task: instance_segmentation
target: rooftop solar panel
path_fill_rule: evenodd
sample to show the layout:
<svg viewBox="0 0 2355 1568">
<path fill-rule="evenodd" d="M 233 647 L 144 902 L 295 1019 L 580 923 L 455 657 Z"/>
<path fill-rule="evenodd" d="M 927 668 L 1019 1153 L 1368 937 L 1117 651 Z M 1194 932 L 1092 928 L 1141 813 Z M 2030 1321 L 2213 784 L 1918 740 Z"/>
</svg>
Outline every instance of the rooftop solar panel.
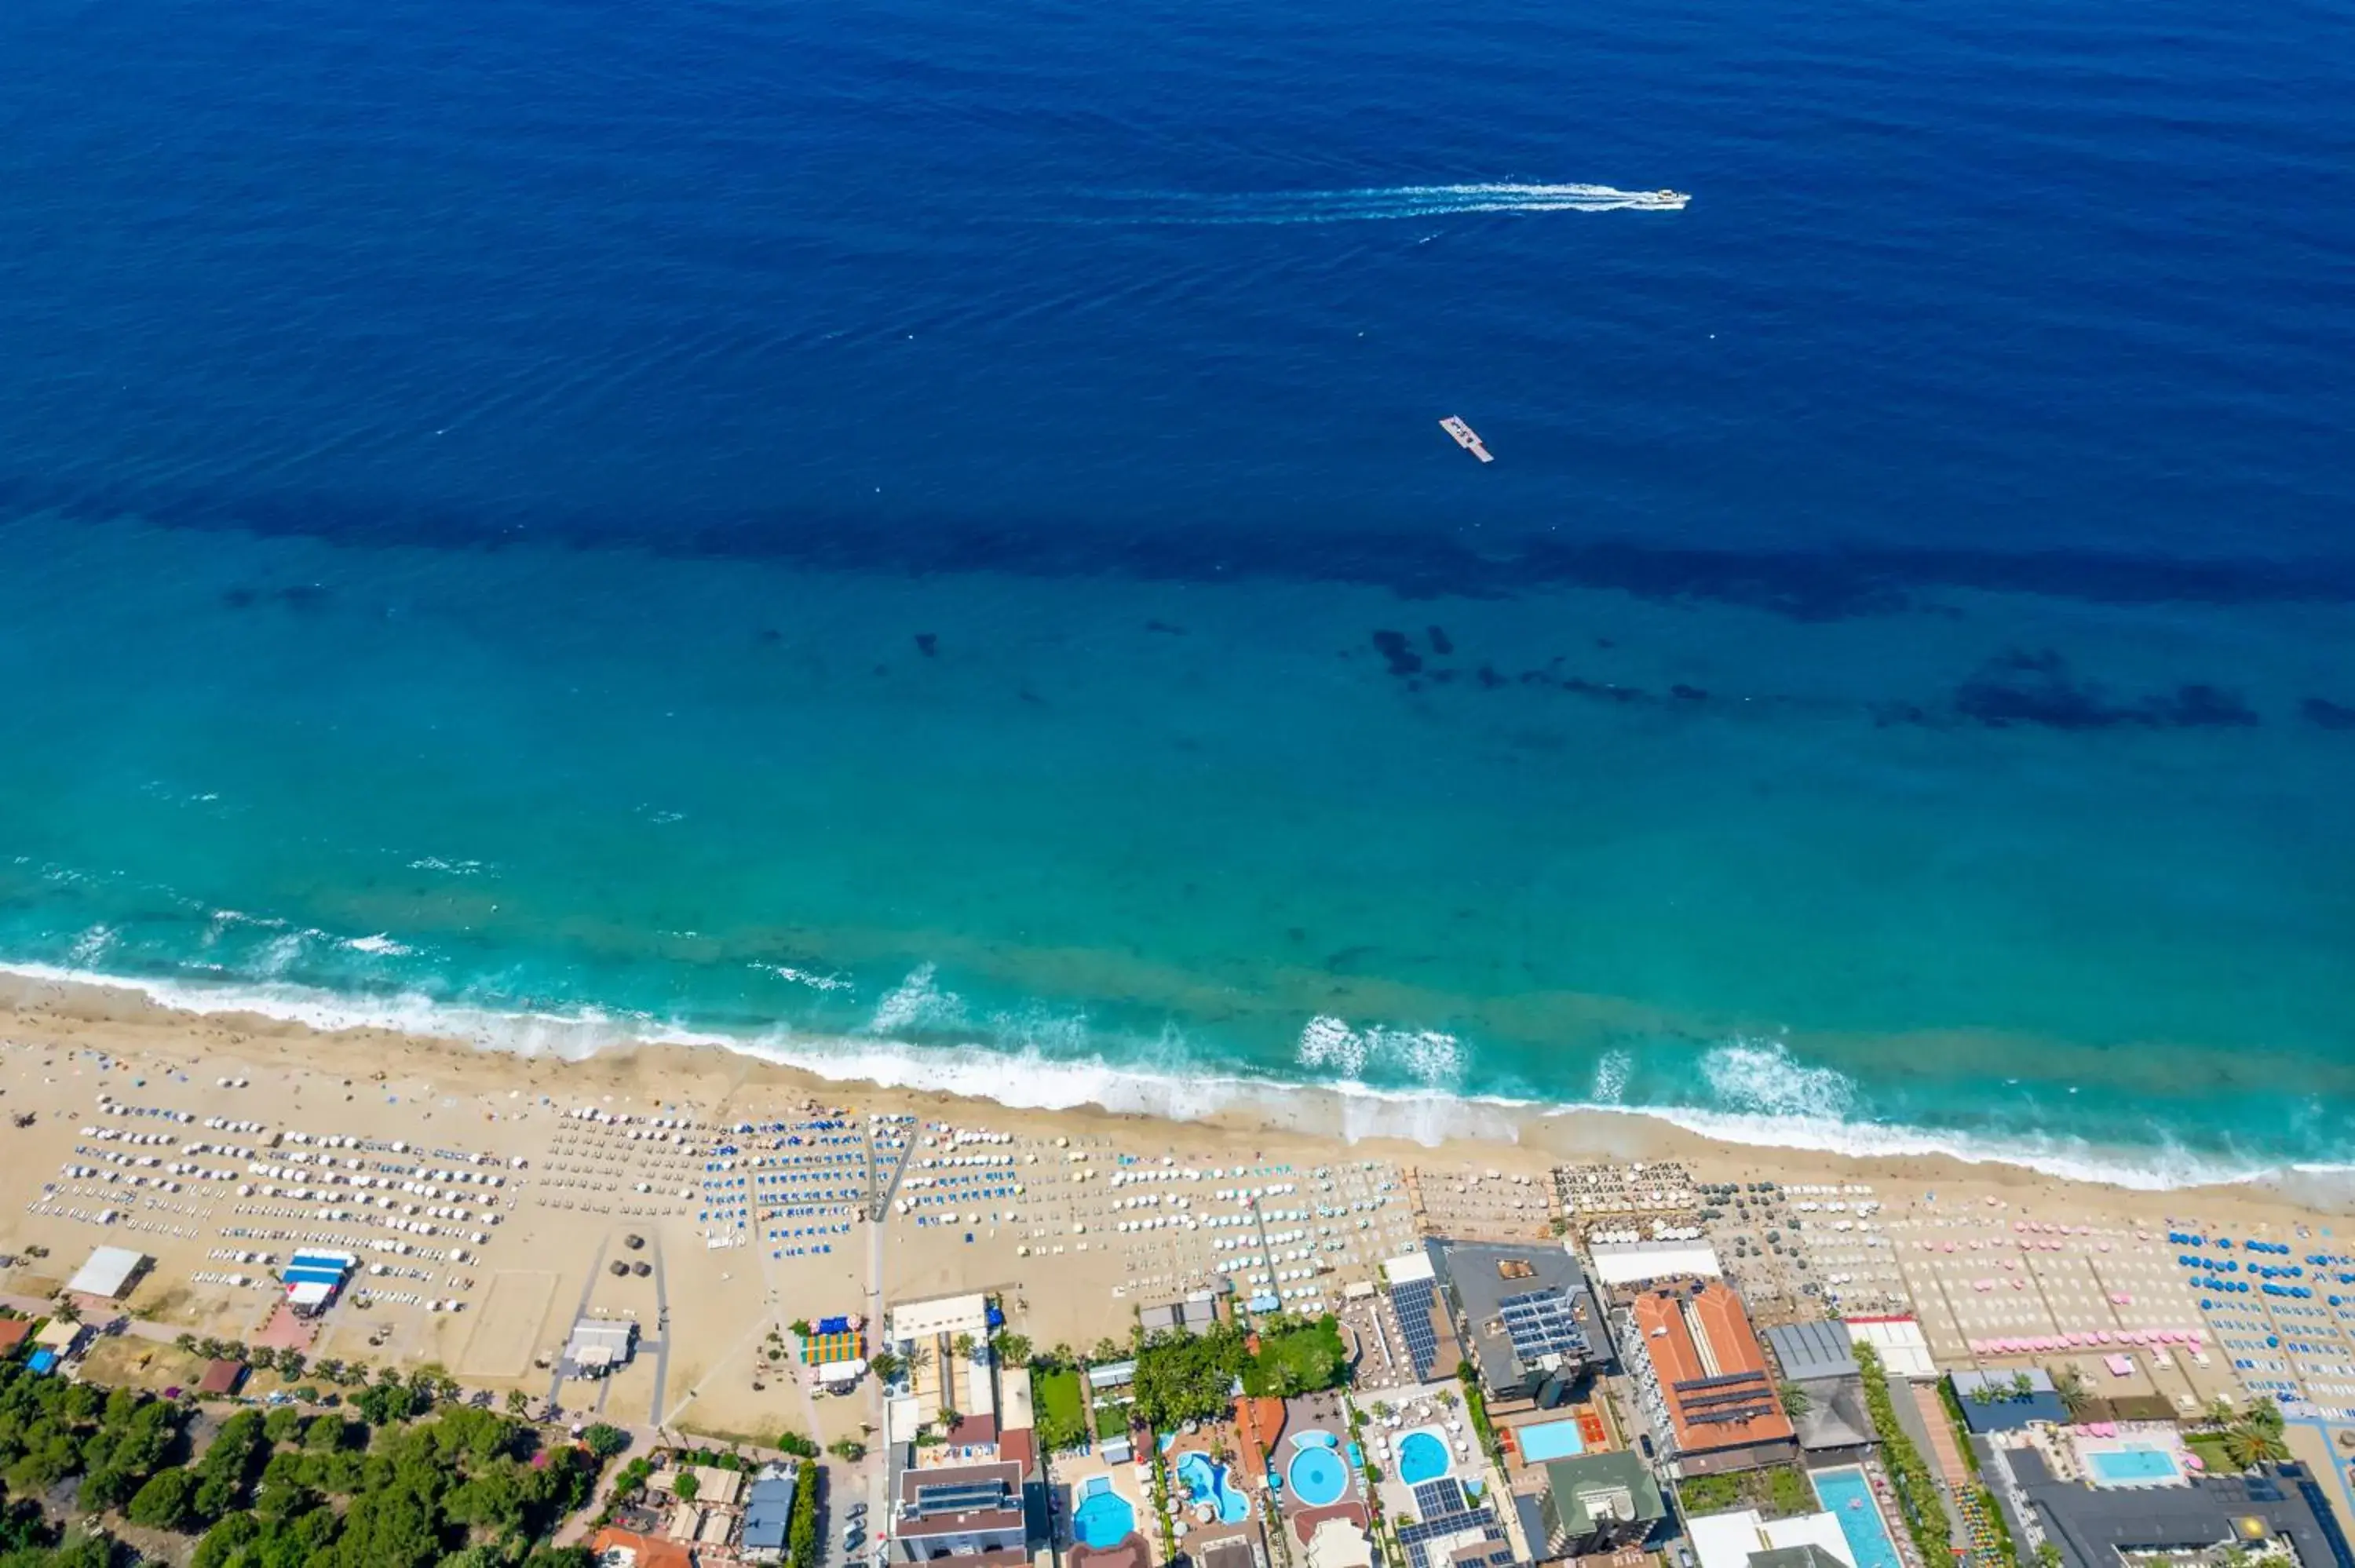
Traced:
<svg viewBox="0 0 2355 1568">
<path fill-rule="evenodd" d="M 1464 1512 L 1466 1507 L 1465 1495 L 1459 1483 L 1451 1476 L 1416 1484 L 1412 1489 L 1418 1519 L 1432 1519 Z"/>
<path fill-rule="evenodd" d="M 1550 1291 L 1524 1294 L 1499 1301 L 1499 1314 L 1517 1354 L 1526 1362 L 1534 1362 L 1550 1354 L 1589 1354 L 1592 1347 L 1582 1328 L 1576 1321 L 1571 1301 L 1561 1294 Z"/>
<path fill-rule="evenodd" d="M 1396 1535 L 1408 1554 L 1411 1568 L 1430 1568 L 1432 1543 L 1447 1541 L 1471 1531 L 1479 1531 L 1487 1540 L 1501 1541 L 1503 1537 L 1488 1510 L 1482 1508 L 1418 1519 L 1414 1523 L 1398 1526 Z"/>
<path fill-rule="evenodd" d="M 1432 1317 L 1437 1302 L 1434 1282 L 1429 1279 L 1402 1281 L 1392 1285 L 1392 1302 L 1408 1351 L 1420 1379 L 1429 1380 L 1437 1361 L 1438 1345 Z"/>
</svg>

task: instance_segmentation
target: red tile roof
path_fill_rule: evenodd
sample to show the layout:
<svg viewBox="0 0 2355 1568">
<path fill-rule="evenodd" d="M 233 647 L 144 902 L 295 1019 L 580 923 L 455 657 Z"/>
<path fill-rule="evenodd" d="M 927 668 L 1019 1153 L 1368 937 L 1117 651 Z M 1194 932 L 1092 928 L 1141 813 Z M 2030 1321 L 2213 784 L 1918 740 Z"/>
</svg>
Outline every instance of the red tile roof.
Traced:
<svg viewBox="0 0 2355 1568">
<path fill-rule="evenodd" d="M 1766 1359 L 1737 1294 L 1721 1281 L 1711 1280 L 1697 1288 L 1689 1287 L 1647 1292 L 1635 1298 L 1634 1316 L 1669 1414 L 1678 1451 L 1697 1452 L 1790 1439 L 1795 1431 L 1781 1408 L 1767 1369 Z"/>
<path fill-rule="evenodd" d="M 626 1547 L 635 1553 L 636 1568 L 694 1568 L 695 1556 L 687 1546 L 662 1538 L 646 1536 L 608 1526 L 590 1542 L 590 1550 L 600 1556 L 614 1547 Z"/>
</svg>

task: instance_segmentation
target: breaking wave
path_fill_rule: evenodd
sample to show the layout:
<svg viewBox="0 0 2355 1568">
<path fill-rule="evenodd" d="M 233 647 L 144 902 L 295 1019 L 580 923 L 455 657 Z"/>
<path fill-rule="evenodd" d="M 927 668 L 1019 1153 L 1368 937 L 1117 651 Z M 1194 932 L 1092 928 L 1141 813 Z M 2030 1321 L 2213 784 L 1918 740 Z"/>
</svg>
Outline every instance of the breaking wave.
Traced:
<svg viewBox="0 0 2355 1568">
<path fill-rule="evenodd" d="M 1084 1013 L 1042 1007 L 981 1012 L 942 985 L 932 965 L 911 970 L 851 1035 L 805 1033 L 785 1027 L 727 1033 L 645 1013 L 598 1010 L 530 1011 L 403 991 L 361 993 L 268 979 L 127 977 L 42 963 L 2 963 L 0 973 L 36 982 L 132 990 L 162 1007 L 201 1015 L 250 1014 L 329 1032 L 368 1028 L 469 1043 L 480 1048 L 573 1059 L 636 1043 L 726 1047 L 835 1082 L 971 1097 L 1028 1110 L 1088 1107 L 1183 1120 L 1234 1113 L 1308 1134 L 1437 1143 L 1469 1139 L 1518 1142 L 1534 1125 L 1579 1113 L 1646 1118 L 1721 1142 L 1863 1158 L 1940 1156 L 2146 1191 L 2257 1181 L 2355 1195 L 2355 1171 L 2339 1165 L 2241 1159 L 2179 1147 L 2118 1149 L 2030 1131 L 1989 1136 L 1873 1120 L 1856 1086 L 1837 1071 L 1800 1062 L 1782 1043 L 1736 1039 L 1706 1050 L 1696 1065 L 1711 1105 L 1632 1103 L 1624 1098 L 1634 1073 L 1625 1052 L 1609 1052 L 1597 1065 L 1588 1099 L 1568 1104 L 1455 1090 L 1466 1061 L 1460 1042 L 1443 1032 L 1359 1025 L 1321 1014 L 1302 1028 L 1291 1075 L 1280 1078 L 1210 1060 L 1173 1024 L 1153 1038 L 1093 1032 Z M 341 945 L 367 948 L 379 939 L 362 937 Z M 1364 1083 L 1369 1074 L 1411 1087 Z"/>
</svg>

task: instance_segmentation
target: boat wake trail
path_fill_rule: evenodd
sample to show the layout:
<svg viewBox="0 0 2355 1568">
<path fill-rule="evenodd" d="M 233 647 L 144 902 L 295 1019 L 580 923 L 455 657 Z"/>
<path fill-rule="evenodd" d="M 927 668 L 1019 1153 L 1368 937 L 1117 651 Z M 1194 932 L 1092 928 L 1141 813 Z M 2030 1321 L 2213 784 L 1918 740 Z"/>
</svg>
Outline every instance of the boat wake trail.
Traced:
<svg viewBox="0 0 2355 1568">
<path fill-rule="evenodd" d="M 1667 190 L 1639 191 L 1587 184 L 1482 183 L 1438 185 L 1409 185 L 1342 190 L 1227 194 L 1166 192 L 1100 193 L 1104 209 L 1089 216 L 1096 222 L 1141 225 L 1286 225 L 1427 218 L 1459 214 L 1681 210 L 1690 199 L 1688 194 Z"/>
</svg>

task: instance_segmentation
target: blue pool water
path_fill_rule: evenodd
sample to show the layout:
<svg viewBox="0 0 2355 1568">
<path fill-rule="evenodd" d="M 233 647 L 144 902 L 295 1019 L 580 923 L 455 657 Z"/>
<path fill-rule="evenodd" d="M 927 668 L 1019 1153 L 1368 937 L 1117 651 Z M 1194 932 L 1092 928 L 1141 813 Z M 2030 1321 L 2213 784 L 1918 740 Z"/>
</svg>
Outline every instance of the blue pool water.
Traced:
<svg viewBox="0 0 2355 1568">
<path fill-rule="evenodd" d="M 1419 1430 L 1407 1433 L 1400 1439 L 1398 1449 L 1400 1478 L 1412 1485 L 1441 1478 L 1450 1473 L 1451 1464 L 1449 1451 L 1444 1439 L 1431 1432 Z"/>
<path fill-rule="evenodd" d="M 1861 1468 L 1849 1467 L 1811 1472 L 1811 1479 L 1821 1505 L 1835 1516 L 1853 1555 L 1853 1568 L 1902 1568 L 1902 1559 L 1873 1499 L 1870 1484 Z"/>
<path fill-rule="evenodd" d="M 1134 1510 L 1129 1502 L 1117 1494 L 1108 1478 L 1092 1477 L 1073 1514 L 1074 1533 L 1082 1543 L 1093 1549 L 1109 1549 L 1132 1533 L 1135 1528 Z"/>
<path fill-rule="evenodd" d="M 2173 1455 L 2161 1447 L 2138 1446 L 2094 1449 L 2084 1456 L 2087 1467 L 2096 1485 L 2127 1487 L 2175 1482 L 2181 1476 L 2180 1468 Z"/>
<path fill-rule="evenodd" d="M 1347 1474 L 1336 1453 L 1326 1447 L 1307 1447 L 1296 1451 L 1286 1470 L 1287 1483 L 1295 1499 L 1307 1506 L 1321 1507 L 1339 1500 L 1347 1488 Z"/>
<path fill-rule="evenodd" d="M 1522 1454 L 1529 1462 L 1535 1463 L 1578 1456 L 1584 1451 L 1582 1436 L 1576 1420 L 1566 1420 L 1523 1426 L 1517 1429 L 1516 1436 Z"/>
<path fill-rule="evenodd" d="M 2341 1155 L 2355 1139 L 2345 954 L 2355 948 L 2355 122 L 2341 6 L 2173 0 L 1858 0 L 1838 6 L 1368 0 L 625 5 L 617 0 L 9 1 L 0 6 L 0 963 L 135 981 L 176 1001 L 565 1052 L 647 1033 L 1012 1099 L 1194 1113 L 1273 1093 L 1353 1130 L 1442 1135 L 1565 1104 L 1655 1107 L 1704 1130 L 1824 1147 L 1998 1150 L 2155 1184 Z M 1497 454 L 1477 465 L 1439 431 L 1463 415 Z M 1593 189 L 1691 191 L 1683 211 Z"/>
<path fill-rule="evenodd" d="M 1182 1456 L 1176 1467 L 1178 1478 L 1193 1502 L 1209 1502 L 1216 1508 L 1218 1520 L 1224 1524 L 1242 1523 L 1249 1516 L 1249 1499 L 1228 1481 L 1226 1468 L 1212 1462 L 1198 1449 Z"/>
</svg>

